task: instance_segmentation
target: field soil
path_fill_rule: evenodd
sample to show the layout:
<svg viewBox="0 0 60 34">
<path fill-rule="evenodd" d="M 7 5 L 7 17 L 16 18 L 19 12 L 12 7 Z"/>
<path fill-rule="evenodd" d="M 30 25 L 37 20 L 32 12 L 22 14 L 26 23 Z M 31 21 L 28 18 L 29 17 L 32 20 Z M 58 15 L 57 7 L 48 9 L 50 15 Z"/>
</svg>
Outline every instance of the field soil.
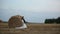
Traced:
<svg viewBox="0 0 60 34">
<path fill-rule="evenodd" d="M 12 28 L 8 28 L 8 23 L 0 23 L 0 34 L 60 34 L 60 24 L 36 24 L 28 23 L 26 24 L 28 28 L 24 29 L 18 29 Z"/>
</svg>

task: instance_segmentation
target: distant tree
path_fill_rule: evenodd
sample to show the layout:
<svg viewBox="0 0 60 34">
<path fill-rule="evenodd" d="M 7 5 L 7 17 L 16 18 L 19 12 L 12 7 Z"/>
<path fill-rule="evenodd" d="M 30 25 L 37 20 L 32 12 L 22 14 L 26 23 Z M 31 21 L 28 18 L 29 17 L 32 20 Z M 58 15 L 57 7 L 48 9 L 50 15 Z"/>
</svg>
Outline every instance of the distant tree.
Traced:
<svg viewBox="0 0 60 34">
<path fill-rule="evenodd" d="M 45 23 L 54 23 L 55 19 L 47 19 L 46 18 Z"/>
<path fill-rule="evenodd" d="M 56 20 L 57 24 L 60 24 L 60 18 L 59 16 Z"/>
<path fill-rule="evenodd" d="M 46 18 L 45 23 L 51 23 L 49 24 L 53 23 L 60 24 L 60 17 L 56 18 L 58 19 L 47 19 Z"/>
<path fill-rule="evenodd" d="M 3 23 L 8 23 L 8 21 L 3 21 Z"/>
</svg>

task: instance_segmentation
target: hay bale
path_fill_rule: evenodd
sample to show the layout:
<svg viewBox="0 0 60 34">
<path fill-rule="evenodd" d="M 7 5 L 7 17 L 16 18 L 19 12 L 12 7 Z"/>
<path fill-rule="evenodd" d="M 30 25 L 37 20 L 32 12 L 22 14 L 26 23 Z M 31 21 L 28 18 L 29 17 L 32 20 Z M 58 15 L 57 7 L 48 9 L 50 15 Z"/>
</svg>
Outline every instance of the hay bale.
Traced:
<svg viewBox="0 0 60 34">
<path fill-rule="evenodd" d="M 9 28 L 13 28 L 22 26 L 23 22 L 22 24 L 22 16 L 18 15 L 14 16 L 13 16 L 9 19 L 8 24 Z"/>
<path fill-rule="evenodd" d="M 1 23 L 4 21 L 0 20 L 0 24 Z"/>
</svg>

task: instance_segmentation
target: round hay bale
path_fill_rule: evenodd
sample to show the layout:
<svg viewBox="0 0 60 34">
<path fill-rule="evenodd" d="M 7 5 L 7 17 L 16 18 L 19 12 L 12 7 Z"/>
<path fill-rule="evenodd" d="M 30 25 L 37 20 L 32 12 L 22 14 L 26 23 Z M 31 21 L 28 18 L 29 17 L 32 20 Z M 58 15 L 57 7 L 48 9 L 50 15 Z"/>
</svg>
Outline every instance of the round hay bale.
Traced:
<svg viewBox="0 0 60 34">
<path fill-rule="evenodd" d="M 23 22 L 22 24 L 22 16 L 18 15 L 14 16 L 13 16 L 9 19 L 8 24 L 9 28 L 13 28 L 22 26 Z"/>
<path fill-rule="evenodd" d="M 1 23 L 4 21 L 0 20 L 0 24 Z"/>
</svg>

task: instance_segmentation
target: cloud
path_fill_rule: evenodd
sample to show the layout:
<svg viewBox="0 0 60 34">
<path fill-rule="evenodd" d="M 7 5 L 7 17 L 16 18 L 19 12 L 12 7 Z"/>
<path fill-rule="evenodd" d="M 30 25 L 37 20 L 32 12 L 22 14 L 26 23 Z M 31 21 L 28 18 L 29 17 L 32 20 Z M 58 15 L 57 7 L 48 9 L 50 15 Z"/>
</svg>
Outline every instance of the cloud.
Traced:
<svg viewBox="0 0 60 34">
<path fill-rule="evenodd" d="M 20 10 L 31 11 L 35 12 L 48 11 L 60 11 L 60 1 L 58 0 L 1 0 L 2 2 L 2 7 L 0 7 L 0 8 L 7 9 L 11 9 Z"/>
<path fill-rule="evenodd" d="M 39 0 L 39 1 L 36 0 L 35 2 L 33 1 L 32 6 L 26 6 L 26 7 L 24 7 L 25 10 L 29 10 L 29 11 L 60 11 L 60 7 L 59 6 L 60 6 L 60 2 L 56 0 L 56 1 L 55 0 L 53 1 L 53 0 L 50 1 L 46 1 L 46 0 L 45 1 L 42 1 L 42 2 Z M 39 2 L 40 1 L 40 2 Z"/>
</svg>

